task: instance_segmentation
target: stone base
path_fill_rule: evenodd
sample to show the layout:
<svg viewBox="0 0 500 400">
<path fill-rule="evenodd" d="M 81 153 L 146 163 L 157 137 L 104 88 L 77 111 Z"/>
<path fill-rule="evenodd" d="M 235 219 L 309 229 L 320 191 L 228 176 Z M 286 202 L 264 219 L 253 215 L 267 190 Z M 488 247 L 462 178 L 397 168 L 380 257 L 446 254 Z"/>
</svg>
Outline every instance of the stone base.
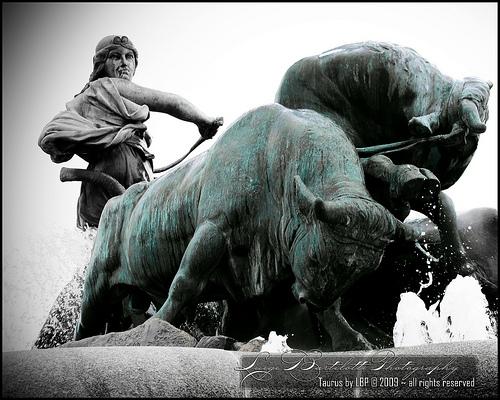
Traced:
<svg viewBox="0 0 500 400">
<path fill-rule="evenodd" d="M 394 360 L 410 356 L 445 356 L 454 360 L 457 370 L 448 380 L 456 380 L 474 374 L 474 388 L 422 387 L 410 388 L 406 385 L 391 386 L 359 386 L 352 388 L 323 387 L 315 381 L 308 385 L 297 384 L 297 380 L 312 372 L 298 367 L 294 376 L 295 384 L 287 386 L 278 379 L 271 379 L 259 387 L 245 386 L 240 383 L 245 372 L 239 370 L 248 363 L 248 357 L 257 357 L 266 353 L 250 353 L 198 348 L 168 347 L 109 347 L 63 348 L 9 352 L 2 354 L 2 396 L 9 397 L 256 397 L 405 397 L 498 397 L 498 387 L 497 340 L 440 344 L 413 347 L 389 349 Z M 330 360 L 363 357 L 370 360 L 377 351 L 354 351 L 338 353 L 323 353 L 322 358 Z M 331 379 L 342 380 L 349 372 L 338 370 L 329 374 Z M 465 368 L 464 359 L 473 360 L 473 370 Z M 395 372 L 388 369 L 383 375 L 389 379 Z M 363 377 L 363 373 L 356 373 L 356 377 Z M 431 376 L 437 378 L 442 375 L 437 373 Z"/>
<path fill-rule="evenodd" d="M 95 347 L 118 346 L 134 346 L 189 347 L 196 347 L 197 340 L 184 331 L 177 328 L 169 323 L 158 318 L 150 318 L 142 324 L 129 330 L 121 332 L 113 332 L 103 335 L 95 336 L 76 341 L 69 341 L 62 345 L 61 348 L 78 347 Z"/>
</svg>

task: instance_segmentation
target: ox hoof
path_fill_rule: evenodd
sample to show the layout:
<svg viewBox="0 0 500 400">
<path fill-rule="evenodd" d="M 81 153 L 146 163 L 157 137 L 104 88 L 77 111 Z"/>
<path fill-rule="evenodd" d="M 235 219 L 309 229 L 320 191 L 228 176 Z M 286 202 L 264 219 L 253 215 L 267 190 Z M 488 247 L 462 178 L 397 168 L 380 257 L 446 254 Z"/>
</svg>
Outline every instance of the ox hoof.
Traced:
<svg viewBox="0 0 500 400">
<path fill-rule="evenodd" d="M 356 350 L 372 350 L 376 348 L 376 347 L 369 342 L 362 334 L 357 334 L 359 335 L 356 335 L 354 347 L 351 349 Z"/>
<path fill-rule="evenodd" d="M 430 137 L 433 133 L 431 127 L 427 124 L 422 122 L 425 117 L 415 117 L 411 118 L 408 124 L 409 129 L 415 136 L 420 137 Z"/>
<path fill-rule="evenodd" d="M 82 323 L 78 323 L 76 328 L 75 331 L 74 337 L 74 341 L 77 341 L 85 338 L 88 336 L 88 332 L 86 336 L 85 328 L 80 324 Z"/>
<path fill-rule="evenodd" d="M 94 336 L 103 334 L 105 332 L 100 332 L 98 331 L 85 328 L 79 321 L 76 327 L 74 337 L 74 341 L 82 340 L 83 339 Z"/>
<path fill-rule="evenodd" d="M 364 350 L 373 350 L 377 348 L 369 342 L 361 333 L 357 333 L 353 335 L 342 340 L 332 340 L 332 351 L 343 351 Z"/>
<path fill-rule="evenodd" d="M 426 202 L 438 196 L 441 189 L 440 183 L 437 177 L 431 172 L 425 169 L 416 167 L 412 165 L 398 165 L 396 172 L 396 177 L 392 182 L 391 193 L 393 198 L 408 201 L 422 201 Z"/>
</svg>

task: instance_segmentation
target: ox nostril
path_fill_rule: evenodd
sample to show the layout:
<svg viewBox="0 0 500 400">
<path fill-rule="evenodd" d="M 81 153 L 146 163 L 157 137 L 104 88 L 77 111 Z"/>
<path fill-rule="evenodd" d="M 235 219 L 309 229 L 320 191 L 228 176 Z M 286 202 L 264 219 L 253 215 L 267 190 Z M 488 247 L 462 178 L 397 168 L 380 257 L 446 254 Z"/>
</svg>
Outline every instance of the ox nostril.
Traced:
<svg viewBox="0 0 500 400">
<path fill-rule="evenodd" d="M 306 301 L 304 297 L 303 296 L 299 296 L 298 300 L 300 304 L 305 304 Z"/>
</svg>

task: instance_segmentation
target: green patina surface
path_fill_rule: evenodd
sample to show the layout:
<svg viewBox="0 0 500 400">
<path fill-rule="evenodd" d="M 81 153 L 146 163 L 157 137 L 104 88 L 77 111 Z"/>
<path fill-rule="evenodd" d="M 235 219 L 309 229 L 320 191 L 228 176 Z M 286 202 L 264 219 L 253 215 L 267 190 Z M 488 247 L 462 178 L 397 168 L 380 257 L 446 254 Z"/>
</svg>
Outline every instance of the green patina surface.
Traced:
<svg viewBox="0 0 500 400">
<path fill-rule="evenodd" d="M 193 302 L 228 298 L 236 302 L 270 293 L 275 285 L 288 282 L 296 299 L 321 310 L 328 308 L 363 275 L 377 269 L 387 243 L 396 239 L 415 240 L 415 232 L 400 222 L 369 194 L 360 155 L 386 155 L 396 163 L 416 164 L 415 172 L 422 175 L 408 186 L 399 169 L 394 168 L 394 176 L 382 178 L 402 182 L 394 193 L 412 192 L 413 186 L 429 180 L 435 189 L 440 184 L 432 173 L 438 176 L 444 189 L 451 186 L 465 170 L 477 146 L 478 134 L 485 131 L 490 83 L 476 79 L 457 81 L 443 75 L 413 50 L 387 44 L 371 42 L 344 46 L 297 62 L 285 74 L 274 104 L 252 109 L 231 125 L 209 150 L 152 182 L 133 185 L 123 195 L 110 199 L 103 212 L 86 283 L 82 312 L 82 327 L 94 329 L 107 317 L 94 311 L 108 304 L 110 289 L 122 285 L 134 286 L 148 294 L 159 310 L 157 316 L 172 322 L 181 310 Z M 331 315 L 333 326 L 340 326 L 339 335 L 352 330 L 341 316 L 339 304 Z M 454 221 L 450 219 L 438 224 L 446 234 L 452 232 Z"/>
<path fill-rule="evenodd" d="M 396 222 L 384 207 L 374 202 L 365 187 L 361 164 L 353 145 L 340 128 L 334 122 L 314 111 L 297 111 L 275 104 L 258 108 L 245 114 L 226 131 L 209 150 L 153 182 L 135 184 L 123 194 L 109 201 L 102 216 L 85 289 L 85 302 L 98 303 L 101 295 L 115 285 L 124 284 L 136 286 L 148 293 L 159 306 L 178 288 L 171 281 L 178 276 L 184 277 L 183 284 L 198 286 L 205 279 L 210 282 L 204 295 L 215 298 L 227 296 L 235 300 L 255 297 L 269 292 L 276 283 L 294 278 L 297 292 L 316 305 L 328 306 L 361 274 L 376 268 L 385 246 L 395 236 Z M 206 250 L 206 254 L 220 253 L 217 265 L 210 265 L 210 261 L 199 258 L 198 254 Z M 198 241 L 196 250 L 190 249 L 190 243 Z M 196 237 L 207 228 L 207 237 Z M 208 277 L 204 271 L 213 271 Z"/>
<path fill-rule="evenodd" d="M 412 49 L 387 43 L 365 42 L 341 46 L 318 55 L 304 58 L 291 66 L 285 74 L 276 95 L 276 102 L 293 109 L 313 109 L 334 120 L 341 125 L 348 136 L 358 148 L 370 148 L 359 153 L 363 155 L 385 154 L 397 164 L 406 163 L 429 169 L 439 178 L 444 189 L 454 184 L 462 174 L 469 163 L 478 143 L 478 133 L 484 132 L 488 115 L 487 104 L 492 83 L 476 78 L 453 79 L 445 75 Z M 398 142 L 398 146 L 386 146 Z"/>
</svg>

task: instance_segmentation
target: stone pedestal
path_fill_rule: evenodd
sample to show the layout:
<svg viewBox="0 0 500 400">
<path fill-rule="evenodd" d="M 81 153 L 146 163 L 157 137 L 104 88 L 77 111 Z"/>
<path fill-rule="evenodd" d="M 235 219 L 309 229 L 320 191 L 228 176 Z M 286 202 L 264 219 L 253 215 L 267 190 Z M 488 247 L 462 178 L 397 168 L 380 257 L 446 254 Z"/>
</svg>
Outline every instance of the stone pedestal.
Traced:
<svg viewBox="0 0 500 400">
<path fill-rule="evenodd" d="M 466 396 L 481 397 L 498 397 L 498 383 L 497 340 L 453 343 L 390 349 L 392 360 L 402 360 L 409 357 L 420 357 L 429 364 L 429 359 L 438 356 L 454 360 L 457 371 L 447 379 L 451 381 L 474 377 L 474 388 L 442 387 L 408 387 L 410 377 L 403 386 L 399 381 L 398 386 L 382 385 L 364 385 L 364 380 L 354 388 L 322 386 L 318 379 L 302 384 L 297 381 L 311 375 L 312 368 L 296 367 L 294 376 L 289 375 L 291 365 L 284 365 L 279 356 L 274 356 L 274 362 L 283 368 L 271 372 L 271 379 L 260 385 L 240 384 L 249 371 L 241 371 L 243 367 L 248 365 L 249 357 L 261 357 L 258 362 L 266 362 L 264 353 L 252 353 L 214 349 L 151 346 L 64 348 L 10 352 L 2 353 L 2 396 L 7 397 L 297 397 L 427 397 L 431 398 Z M 323 353 L 321 358 L 328 361 L 364 358 L 370 360 L 378 351 L 351 351 L 353 352 Z M 340 381 L 353 374 L 353 370 L 321 370 L 319 375 L 325 379 Z M 373 378 L 369 372 L 355 372 L 355 378 Z M 395 374 L 395 370 L 386 369 L 383 375 L 388 378 Z M 293 381 L 291 385 L 285 385 L 280 374 Z M 434 373 L 431 378 L 442 378 L 443 373 Z M 290 354 L 286 356 L 300 357 L 300 353 Z M 473 364 L 473 370 L 464 368 Z"/>
</svg>

